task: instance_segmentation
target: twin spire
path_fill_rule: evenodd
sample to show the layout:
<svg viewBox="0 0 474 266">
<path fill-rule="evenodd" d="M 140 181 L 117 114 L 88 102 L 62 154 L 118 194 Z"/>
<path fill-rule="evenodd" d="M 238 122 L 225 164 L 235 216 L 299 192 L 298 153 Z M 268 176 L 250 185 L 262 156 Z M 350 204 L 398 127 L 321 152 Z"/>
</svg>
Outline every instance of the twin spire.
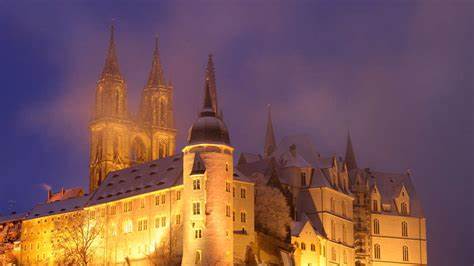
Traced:
<svg viewBox="0 0 474 266">
<path fill-rule="evenodd" d="M 345 160 L 344 160 L 347 166 L 347 169 L 350 170 L 357 169 L 358 167 L 356 160 L 356 158 L 352 143 L 351 138 L 350 132 L 348 130 L 347 142 L 345 158 Z"/>
<path fill-rule="evenodd" d="M 274 152 L 276 148 L 276 144 L 273 126 L 271 115 L 271 107 L 272 106 L 268 105 L 268 114 L 266 132 L 265 138 L 264 155 L 266 158 L 270 156 Z"/>
<path fill-rule="evenodd" d="M 119 68 L 118 60 L 116 52 L 115 35 L 115 26 L 112 24 L 110 28 L 110 36 L 109 45 L 105 62 L 103 70 L 100 78 L 112 77 L 114 78 L 123 79 Z M 155 46 L 153 54 L 152 64 L 147 83 L 146 87 L 152 87 L 156 88 L 161 85 L 165 85 L 165 81 L 162 67 L 160 59 L 158 43 L 158 37 L 155 40 Z"/>
<path fill-rule="evenodd" d="M 104 78 L 108 76 L 121 79 L 122 77 L 120 71 L 117 57 L 116 53 L 115 36 L 114 38 L 115 32 L 115 28 L 113 24 L 112 24 L 110 28 L 110 36 L 109 45 L 106 58 L 104 67 L 100 78 Z"/>
</svg>

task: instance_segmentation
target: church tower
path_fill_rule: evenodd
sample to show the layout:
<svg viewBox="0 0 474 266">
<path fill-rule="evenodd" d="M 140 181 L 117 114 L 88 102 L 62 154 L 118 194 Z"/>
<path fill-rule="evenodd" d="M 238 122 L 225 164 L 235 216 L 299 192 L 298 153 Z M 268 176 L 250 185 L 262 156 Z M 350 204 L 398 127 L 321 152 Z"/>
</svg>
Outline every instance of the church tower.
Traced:
<svg viewBox="0 0 474 266">
<path fill-rule="evenodd" d="M 131 145 L 132 163 L 157 159 L 173 155 L 175 147 L 176 135 L 176 130 L 174 127 L 173 104 L 173 87 L 170 83 L 166 83 L 160 59 L 158 44 L 158 39 L 156 39 L 151 68 L 147 82 L 143 90 L 137 121 L 138 126 L 141 132 L 131 140 Z M 140 145 L 144 145 L 146 153 L 141 156 L 134 151 L 140 150 Z"/>
<path fill-rule="evenodd" d="M 114 27 L 112 24 L 110 32 L 110 39 L 105 64 L 96 86 L 95 105 L 94 105 L 92 118 L 89 125 L 90 135 L 90 181 L 89 188 L 90 192 L 94 191 L 101 183 L 110 171 L 121 169 L 128 166 L 128 139 L 127 130 L 131 125 L 127 108 L 127 94 L 126 85 L 120 71 L 116 51 L 114 35 Z"/>
<path fill-rule="evenodd" d="M 229 132 L 217 109 L 217 98 L 213 62 L 210 54 L 206 72 L 203 107 L 197 119 L 189 130 L 188 143 L 183 149 L 184 216 L 183 231 L 183 256 L 182 265 L 233 265 L 233 222 L 232 218 L 233 200 L 231 189 L 233 181 L 233 148 L 230 144 Z"/>
</svg>

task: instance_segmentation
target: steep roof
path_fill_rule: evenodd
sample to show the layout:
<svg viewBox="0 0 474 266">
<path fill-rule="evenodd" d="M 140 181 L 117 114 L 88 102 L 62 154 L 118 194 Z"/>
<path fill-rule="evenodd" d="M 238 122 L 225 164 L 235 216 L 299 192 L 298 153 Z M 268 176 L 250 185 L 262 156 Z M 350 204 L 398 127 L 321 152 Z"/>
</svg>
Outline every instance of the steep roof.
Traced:
<svg viewBox="0 0 474 266">
<path fill-rule="evenodd" d="M 34 206 L 27 217 L 28 219 L 32 219 L 40 217 L 65 213 L 81 209 L 83 208 L 89 199 L 89 195 L 86 195 L 79 197 L 67 199 L 66 200 L 56 201 L 49 203 L 42 203 Z"/>
<path fill-rule="evenodd" d="M 110 173 L 104 181 L 95 192 L 88 204 L 93 205 L 108 202 L 146 193 L 171 187 L 177 185 L 182 184 L 182 154 L 163 158 L 134 166 Z"/>
</svg>

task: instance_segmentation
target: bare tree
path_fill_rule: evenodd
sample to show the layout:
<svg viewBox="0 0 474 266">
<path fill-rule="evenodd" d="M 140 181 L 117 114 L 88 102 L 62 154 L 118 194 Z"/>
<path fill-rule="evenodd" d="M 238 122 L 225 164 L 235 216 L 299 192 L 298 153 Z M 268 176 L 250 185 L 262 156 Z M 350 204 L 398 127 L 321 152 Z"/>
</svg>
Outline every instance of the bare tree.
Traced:
<svg viewBox="0 0 474 266">
<path fill-rule="evenodd" d="M 150 265 L 157 266 L 176 266 L 181 265 L 182 255 L 182 248 L 180 244 L 180 240 L 182 236 L 182 226 L 178 225 L 174 225 L 166 231 L 164 233 L 161 239 L 160 243 L 156 244 L 155 248 L 153 252 L 147 255 L 148 260 Z"/>
<path fill-rule="evenodd" d="M 289 227 L 291 223 L 290 213 L 290 209 L 288 205 L 287 200 L 280 190 L 266 185 L 257 183 L 255 189 L 256 193 L 255 200 L 255 221 L 257 230 L 284 241 L 287 236 Z"/>
<path fill-rule="evenodd" d="M 56 234 L 56 240 L 53 244 L 55 251 L 55 256 L 59 265 L 76 265 L 85 266 L 90 265 L 97 249 L 103 232 L 103 224 L 99 215 L 95 216 L 93 212 L 85 211 L 80 211 L 65 216 L 61 219 L 56 220 L 54 225 Z"/>
</svg>

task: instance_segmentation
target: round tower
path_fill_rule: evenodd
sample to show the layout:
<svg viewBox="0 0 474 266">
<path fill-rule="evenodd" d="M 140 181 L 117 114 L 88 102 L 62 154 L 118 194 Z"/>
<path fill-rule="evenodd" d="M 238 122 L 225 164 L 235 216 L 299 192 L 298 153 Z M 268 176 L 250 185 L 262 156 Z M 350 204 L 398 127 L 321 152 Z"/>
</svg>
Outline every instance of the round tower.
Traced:
<svg viewBox="0 0 474 266">
<path fill-rule="evenodd" d="M 183 148 L 184 222 L 183 256 L 182 265 L 233 265 L 233 222 L 232 218 L 233 202 L 231 189 L 233 181 L 233 149 L 230 145 L 229 133 L 224 122 L 217 112 L 217 101 L 212 58 L 210 55 L 206 73 L 204 104 L 199 116 L 190 129 L 188 137 L 188 145 Z"/>
</svg>

